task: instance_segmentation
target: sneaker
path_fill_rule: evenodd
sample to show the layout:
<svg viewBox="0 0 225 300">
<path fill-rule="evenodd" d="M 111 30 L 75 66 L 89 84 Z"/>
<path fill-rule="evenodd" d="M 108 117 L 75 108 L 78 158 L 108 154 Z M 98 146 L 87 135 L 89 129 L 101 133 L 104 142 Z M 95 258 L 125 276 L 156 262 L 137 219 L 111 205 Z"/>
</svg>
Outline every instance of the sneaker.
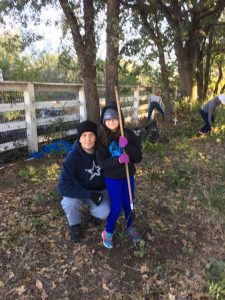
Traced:
<svg viewBox="0 0 225 300">
<path fill-rule="evenodd" d="M 104 246 L 109 249 L 113 248 L 112 239 L 112 233 L 108 233 L 105 229 L 102 233 L 102 241 Z"/>
<path fill-rule="evenodd" d="M 77 243 L 81 241 L 81 233 L 80 224 L 76 224 L 78 225 L 74 225 L 70 226 L 71 234 L 71 240 L 75 243 Z"/>
<path fill-rule="evenodd" d="M 203 136 L 207 135 L 207 132 L 204 132 L 200 130 L 198 133 Z"/>
<path fill-rule="evenodd" d="M 135 243 L 140 241 L 141 239 L 141 237 L 137 230 L 135 226 L 131 225 L 128 229 L 127 227 L 128 234 L 129 233 L 133 241 L 134 243 L 135 241 Z"/>
</svg>

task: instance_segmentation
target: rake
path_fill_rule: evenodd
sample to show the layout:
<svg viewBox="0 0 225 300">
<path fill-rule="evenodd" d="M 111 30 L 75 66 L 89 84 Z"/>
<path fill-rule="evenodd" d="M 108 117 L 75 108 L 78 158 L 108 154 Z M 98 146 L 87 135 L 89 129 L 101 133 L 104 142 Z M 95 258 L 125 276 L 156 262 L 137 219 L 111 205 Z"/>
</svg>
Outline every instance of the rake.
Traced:
<svg viewBox="0 0 225 300">
<path fill-rule="evenodd" d="M 123 125 L 121 112 L 121 108 L 120 104 L 118 90 L 116 86 L 115 88 L 115 92 L 117 107 L 118 112 L 119 120 L 121 135 L 123 138 L 124 136 L 124 130 Z M 125 164 L 126 175 L 128 187 L 129 197 L 130 200 L 130 204 L 131 212 L 134 208 L 133 199 L 132 194 L 130 180 L 129 170 L 128 167 L 128 163 Z M 125 150 L 123 150 L 124 152 L 125 154 Z"/>
</svg>

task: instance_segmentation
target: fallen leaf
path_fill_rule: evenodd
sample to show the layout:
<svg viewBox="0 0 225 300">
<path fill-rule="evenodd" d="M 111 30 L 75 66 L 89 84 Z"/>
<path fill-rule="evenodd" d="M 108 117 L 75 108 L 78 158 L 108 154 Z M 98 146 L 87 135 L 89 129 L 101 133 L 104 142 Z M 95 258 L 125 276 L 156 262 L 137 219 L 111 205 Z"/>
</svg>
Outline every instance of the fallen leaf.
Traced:
<svg viewBox="0 0 225 300">
<path fill-rule="evenodd" d="M 109 290 L 109 289 L 104 281 L 103 285 L 103 289 L 107 291 Z"/>
<path fill-rule="evenodd" d="M 42 289 L 41 295 L 41 299 L 44 300 L 47 298 L 48 298 L 48 296 L 45 290 L 46 289 Z"/>
<path fill-rule="evenodd" d="M 152 236 L 148 233 L 147 234 L 147 240 L 151 241 L 154 240 L 154 237 Z"/>
<path fill-rule="evenodd" d="M 11 279 L 15 276 L 13 272 L 11 271 L 10 270 L 8 278 Z"/>
<path fill-rule="evenodd" d="M 37 279 L 36 282 L 36 287 L 41 290 L 42 288 L 43 290 L 43 285 L 41 281 Z"/>
<path fill-rule="evenodd" d="M 149 268 L 145 265 L 141 266 L 141 267 L 140 271 L 141 269 L 141 273 L 145 273 L 149 272 Z"/>
<path fill-rule="evenodd" d="M 91 270 L 92 275 L 93 274 L 95 274 L 95 269 L 93 267 Z"/>
<path fill-rule="evenodd" d="M 78 291 L 79 293 L 81 291 L 83 293 L 88 293 L 89 291 L 87 287 L 83 286 L 79 288 Z"/>
<path fill-rule="evenodd" d="M 4 283 L 0 280 L 0 288 L 4 287 Z"/>
<path fill-rule="evenodd" d="M 148 275 L 147 274 L 143 274 L 142 276 L 143 280 L 147 280 L 148 279 Z"/>
<path fill-rule="evenodd" d="M 167 295 L 169 296 L 169 300 L 175 300 L 175 295 L 174 295 L 170 293 Z"/>
<path fill-rule="evenodd" d="M 15 289 L 16 295 L 17 293 L 20 297 L 26 290 L 26 289 L 24 285 L 21 286 Z"/>
</svg>

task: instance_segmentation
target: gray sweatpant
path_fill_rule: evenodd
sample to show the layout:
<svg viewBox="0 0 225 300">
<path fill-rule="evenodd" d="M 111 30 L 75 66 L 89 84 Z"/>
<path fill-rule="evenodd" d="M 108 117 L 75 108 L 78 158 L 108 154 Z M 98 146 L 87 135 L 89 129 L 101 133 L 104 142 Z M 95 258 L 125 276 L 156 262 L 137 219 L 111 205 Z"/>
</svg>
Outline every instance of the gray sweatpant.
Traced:
<svg viewBox="0 0 225 300">
<path fill-rule="evenodd" d="M 62 207 L 64 210 L 66 214 L 67 219 L 70 226 L 78 224 L 80 224 L 81 220 L 81 206 L 86 204 L 90 207 L 90 211 L 91 215 L 102 220 L 107 218 L 108 215 L 110 210 L 109 198 L 107 190 L 102 190 L 104 191 L 97 191 L 104 195 L 104 197 L 100 205 L 96 206 L 92 200 L 91 199 L 81 200 L 76 198 L 64 197 L 63 198 L 61 202 Z"/>
</svg>

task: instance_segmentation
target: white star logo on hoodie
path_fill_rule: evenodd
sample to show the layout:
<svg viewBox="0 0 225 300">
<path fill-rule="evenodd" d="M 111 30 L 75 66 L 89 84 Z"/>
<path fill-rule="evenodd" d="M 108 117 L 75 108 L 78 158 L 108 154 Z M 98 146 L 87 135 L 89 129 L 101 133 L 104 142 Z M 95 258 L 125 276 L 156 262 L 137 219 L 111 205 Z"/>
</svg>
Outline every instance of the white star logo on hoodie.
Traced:
<svg viewBox="0 0 225 300">
<path fill-rule="evenodd" d="M 91 174 L 89 181 L 90 181 L 96 176 L 100 176 L 101 174 L 100 175 L 101 168 L 95 164 L 95 161 L 93 161 L 93 164 L 92 169 L 85 169 L 85 171 L 89 173 L 90 174 Z"/>
</svg>

